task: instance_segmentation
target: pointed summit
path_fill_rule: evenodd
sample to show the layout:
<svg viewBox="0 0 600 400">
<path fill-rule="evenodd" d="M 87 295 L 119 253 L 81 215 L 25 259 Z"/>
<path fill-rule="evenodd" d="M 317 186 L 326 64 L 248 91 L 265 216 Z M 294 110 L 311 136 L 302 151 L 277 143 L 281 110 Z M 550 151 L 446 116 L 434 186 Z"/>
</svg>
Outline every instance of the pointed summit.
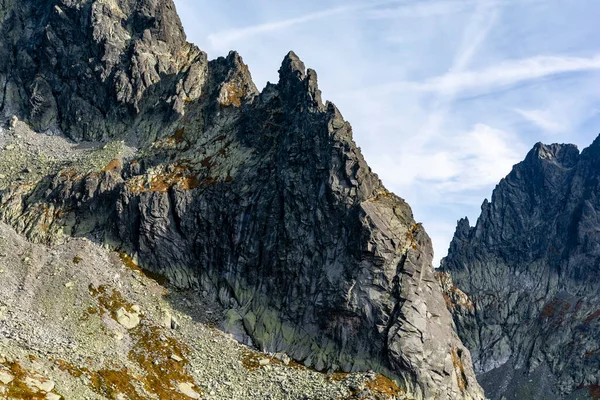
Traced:
<svg viewBox="0 0 600 400">
<path fill-rule="evenodd" d="M 290 51 L 283 60 L 282 65 L 279 71 L 280 79 L 281 82 L 289 80 L 290 77 L 294 78 L 298 80 L 304 80 L 306 73 L 306 68 L 304 64 L 296 54 L 292 51 Z"/>
<path fill-rule="evenodd" d="M 560 164 L 566 167 L 571 167 L 576 164 L 579 157 L 579 151 L 576 145 L 570 144 L 552 144 L 548 145 L 541 143 L 536 143 L 536 144 L 526 157 L 525 162 L 530 163 L 536 160 L 545 160 Z"/>
</svg>

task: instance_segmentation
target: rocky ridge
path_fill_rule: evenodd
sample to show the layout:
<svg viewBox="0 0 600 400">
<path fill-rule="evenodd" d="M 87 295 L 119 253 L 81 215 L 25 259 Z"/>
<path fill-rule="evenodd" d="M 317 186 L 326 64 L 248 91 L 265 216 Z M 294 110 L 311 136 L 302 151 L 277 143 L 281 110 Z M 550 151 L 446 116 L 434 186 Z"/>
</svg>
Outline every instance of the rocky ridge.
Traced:
<svg viewBox="0 0 600 400">
<path fill-rule="evenodd" d="M 531 399 L 577 399 L 600 398 L 600 297 L 599 280 L 600 238 L 598 234 L 600 202 L 600 138 L 581 152 L 573 145 L 545 145 L 538 143 L 529 153 L 495 189 L 490 202 L 485 201 L 476 225 L 472 228 L 467 219 L 460 220 L 447 257 L 442 262 L 445 295 L 463 341 L 471 351 L 475 369 L 490 399 L 526 398 Z"/>
<path fill-rule="evenodd" d="M 258 92 L 242 59 L 237 53 L 208 62 L 205 54 L 187 42 L 171 1 L 100 0 L 81 2 L 28 0 L 1 4 L 2 52 L 19 55 L 5 58 L 0 69 L 5 88 L 1 111 L 20 118 L 6 140 L 18 140 L 18 129 L 63 133 L 74 141 L 92 140 L 91 148 L 75 149 L 76 163 L 55 156 L 35 167 L 35 175 L 18 169 L 5 176 L 0 193 L 0 217 L 32 241 L 53 246 L 80 236 L 126 253 L 142 268 L 165 276 L 176 287 L 203 292 L 227 311 L 221 328 L 269 353 L 285 352 L 306 366 L 321 371 L 378 371 L 396 379 L 406 396 L 422 399 L 477 399 L 484 398 L 472 371 L 469 353 L 457 337 L 431 265 L 432 249 L 429 237 L 413 217 L 409 206 L 400 198 L 388 192 L 368 166 L 352 139 L 352 129 L 332 103 L 323 103 L 315 74 L 292 52 L 282 62 L 279 81 Z M 6 146 L 0 156 L 7 164 L 17 157 Z"/>
</svg>

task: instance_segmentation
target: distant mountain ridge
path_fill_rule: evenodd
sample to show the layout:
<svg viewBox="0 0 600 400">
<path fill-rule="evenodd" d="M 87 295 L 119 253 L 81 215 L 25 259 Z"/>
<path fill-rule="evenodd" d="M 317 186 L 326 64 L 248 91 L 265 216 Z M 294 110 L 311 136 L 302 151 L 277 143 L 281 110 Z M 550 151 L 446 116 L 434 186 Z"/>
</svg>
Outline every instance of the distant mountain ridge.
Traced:
<svg viewBox="0 0 600 400">
<path fill-rule="evenodd" d="M 530 152 L 494 190 L 491 201 L 485 201 L 476 225 L 472 228 L 467 219 L 460 220 L 446 258 L 442 260 L 442 269 L 454 283 L 446 285 L 446 296 L 458 327 L 459 334 L 472 353 L 475 369 L 490 399 L 512 398 L 533 399 L 575 399 L 598 398 L 600 393 L 600 137 L 580 153 L 576 146 L 568 144 L 536 144 Z"/>
</svg>

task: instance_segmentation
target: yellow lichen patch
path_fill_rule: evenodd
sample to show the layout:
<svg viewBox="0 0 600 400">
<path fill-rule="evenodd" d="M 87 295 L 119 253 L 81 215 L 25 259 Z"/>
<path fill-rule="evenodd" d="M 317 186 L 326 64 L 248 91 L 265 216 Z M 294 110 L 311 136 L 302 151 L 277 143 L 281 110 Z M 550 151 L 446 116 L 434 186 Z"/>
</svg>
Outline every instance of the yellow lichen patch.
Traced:
<svg viewBox="0 0 600 400">
<path fill-rule="evenodd" d="M 406 392 L 400 387 L 399 387 L 395 381 L 384 376 L 377 374 L 375 379 L 371 380 L 366 383 L 366 387 L 374 393 L 386 396 L 395 397 L 399 396 L 404 394 Z"/>
<path fill-rule="evenodd" d="M 0 367 L 4 370 L 9 372 L 14 378 L 6 387 L 3 398 L 10 399 L 15 399 L 40 400 L 45 399 L 46 393 L 31 387 L 26 383 L 27 379 L 33 377 L 37 380 L 42 381 L 48 381 L 48 379 L 43 378 L 36 374 L 26 370 L 18 362 L 12 361 L 13 362 L 6 361 L 8 362 L 0 363 Z"/>
<path fill-rule="evenodd" d="M 173 338 L 166 335 L 161 328 L 154 326 L 147 326 L 143 325 L 135 329 L 132 336 L 138 341 L 128 355 L 129 359 L 137 364 L 145 374 L 140 380 L 147 392 L 157 395 L 159 399 L 172 400 L 178 400 L 182 398 L 175 388 L 178 383 L 188 383 L 195 384 L 194 379 L 189 374 L 188 370 L 189 360 L 185 357 L 189 352 L 187 347 Z"/>
<path fill-rule="evenodd" d="M 185 141 L 185 128 L 181 128 L 180 130 L 179 128 L 171 138 L 177 144 L 181 143 Z"/>
<path fill-rule="evenodd" d="M 116 311 L 122 308 L 129 312 L 134 312 L 131 304 L 122 298 L 121 292 L 113 288 L 111 293 L 106 286 L 102 285 L 96 289 L 90 284 L 89 289 L 90 293 L 93 297 L 97 297 L 101 314 L 110 313 L 116 321 Z"/>
<path fill-rule="evenodd" d="M 436 271 L 435 276 L 439 283 L 442 289 L 442 294 L 448 310 L 452 312 L 457 310 L 457 308 L 474 312 L 474 305 L 469 296 L 454 285 L 450 274 Z"/>
<path fill-rule="evenodd" d="M 309 369 L 303 365 L 299 363 L 294 361 L 290 361 L 287 365 L 275 357 L 266 354 L 248 350 L 242 354 L 242 364 L 247 370 L 251 371 L 255 371 L 264 366 L 260 364 L 260 360 L 269 360 L 269 363 L 265 365 L 276 365 L 285 366 L 289 368 L 302 369 L 304 370 Z"/>
<path fill-rule="evenodd" d="M 103 172 L 113 172 L 118 171 L 122 169 L 122 164 L 119 159 L 114 159 L 111 161 L 104 167 Z"/>
<path fill-rule="evenodd" d="M 409 242 L 409 246 L 414 250 L 416 250 L 418 246 L 416 238 L 416 234 L 420 227 L 420 225 L 418 224 L 413 224 L 410 228 L 406 233 L 406 238 Z"/>
<path fill-rule="evenodd" d="M 178 389 L 179 383 L 195 385 L 194 378 L 188 373 L 189 363 L 188 357 L 189 349 L 184 345 L 168 335 L 163 328 L 145 322 L 129 331 L 133 345 L 127 357 L 132 364 L 132 368 L 117 367 L 116 365 L 106 365 L 102 368 L 97 370 L 75 366 L 63 360 L 54 360 L 57 364 L 59 369 L 76 378 L 86 377 L 91 390 L 102 396 L 115 399 L 119 394 L 124 395 L 131 400 L 142 400 L 150 398 L 155 398 L 167 400 L 177 400 L 185 398 Z M 89 289 L 92 296 L 97 298 L 100 310 L 103 314 L 110 313 L 114 319 L 116 311 L 121 308 L 132 311 L 132 305 L 124 299 L 119 291 L 102 286 L 96 288 L 90 284 Z M 201 390 L 195 390 L 201 395 Z"/>
<path fill-rule="evenodd" d="M 347 379 L 349 375 L 348 373 L 338 372 L 328 375 L 327 379 L 332 382 L 339 382 L 343 381 Z"/>
<path fill-rule="evenodd" d="M 242 100 L 246 94 L 243 90 L 238 87 L 235 82 L 230 82 L 225 83 L 222 87 L 221 92 L 219 98 L 219 102 L 223 107 L 232 106 L 240 107 L 242 103 Z"/>
<path fill-rule="evenodd" d="M 74 264 L 78 264 L 82 262 L 80 261 L 84 261 L 82 260 L 84 259 L 78 256 L 75 256 L 72 261 Z"/>
<path fill-rule="evenodd" d="M 463 364 L 459 352 L 461 351 L 454 348 L 452 348 L 452 356 L 453 364 L 457 378 L 457 383 L 460 390 L 462 391 L 466 390 L 467 384 L 466 374 L 465 373 Z"/>
<path fill-rule="evenodd" d="M 153 280 L 160 285 L 164 285 L 168 283 L 168 279 L 163 275 L 153 272 L 149 271 L 138 266 L 130 256 L 124 252 L 120 252 L 119 256 L 123 263 L 126 267 L 143 275 Z"/>
<path fill-rule="evenodd" d="M 128 181 L 127 186 L 130 191 L 135 194 L 138 194 L 146 192 L 157 192 L 164 193 L 175 187 L 187 191 L 194 189 L 200 186 L 200 183 L 197 176 L 187 168 L 181 165 L 176 165 L 171 167 L 171 172 L 163 171 L 152 176 L 149 180 L 143 176 L 137 177 Z"/>
</svg>

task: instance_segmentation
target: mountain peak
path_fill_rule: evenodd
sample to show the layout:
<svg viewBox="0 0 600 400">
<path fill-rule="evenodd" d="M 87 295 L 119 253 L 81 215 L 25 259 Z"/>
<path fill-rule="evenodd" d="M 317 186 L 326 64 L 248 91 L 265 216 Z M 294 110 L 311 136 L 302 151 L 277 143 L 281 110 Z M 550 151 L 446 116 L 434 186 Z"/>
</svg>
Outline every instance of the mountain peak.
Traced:
<svg viewBox="0 0 600 400">
<path fill-rule="evenodd" d="M 279 70 L 280 80 L 284 81 L 293 78 L 302 81 L 305 79 L 306 73 L 306 68 L 304 64 L 298 56 L 291 50 L 285 57 Z"/>
<path fill-rule="evenodd" d="M 580 152 L 576 145 L 570 144 L 558 144 L 556 143 L 548 145 L 538 142 L 534 146 L 527 156 L 525 161 L 539 160 L 543 160 L 561 165 L 568 168 L 574 166 L 577 162 Z"/>
<path fill-rule="evenodd" d="M 494 190 L 491 203 L 484 202 L 476 227 L 467 233 L 467 225 L 460 220 L 447 257 L 442 262 L 444 272 L 450 273 L 456 286 L 470 295 L 475 307 L 466 311 L 454 303 L 449 304 L 461 337 L 472 352 L 475 367 L 488 396 L 494 400 L 509 398 L 559 399 L 584 398 L 588 388 L 598 384 L 598 360 L 589 363 L 586 356 L 597 349 L 600 338 L 600 297 L 598 293 L 600 246 L 597 228 L 600 224 L 600 178 L 599 157 L 600 139 L 580 153 L 573 144 L 536 144 L 528 154 Z"/>
</svg>

